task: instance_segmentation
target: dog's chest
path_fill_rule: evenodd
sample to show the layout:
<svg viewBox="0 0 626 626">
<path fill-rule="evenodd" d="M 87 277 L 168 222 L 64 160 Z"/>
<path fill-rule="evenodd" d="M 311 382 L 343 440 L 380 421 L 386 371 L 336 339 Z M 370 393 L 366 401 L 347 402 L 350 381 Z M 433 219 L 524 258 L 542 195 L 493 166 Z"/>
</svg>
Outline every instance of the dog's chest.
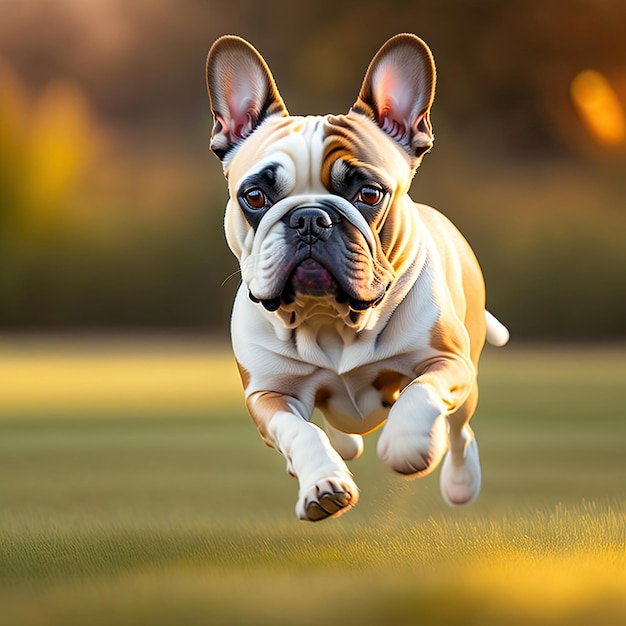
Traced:
<svg viewBox="0 0 626 626">
<path fill-rule="evenodd" d="M 415 364 L 431 355 L 422 350 L 416 351 L 410 350 L 393 356 L 384 358 L 377 350 L 374 342 L 359 341 L 346 345 L 335 328 L 329 326 L 316 330 L 301 328 L 297 334 L 299 357 L 305 359 L 308 363 L 317 365 L 319 369 L 300 380 L 297 386 L 308 396 L 314 396 L 315 405 L 332 425 L 347 432 L 364 433 L 371 431 L 385 421 L 389 410 L 399 396 L 401 391 L 415 376 Z"/>
<path fill-rule="evenodd" d="M 412 376 L 405 364 L 398 362 L 387 361 L 383 363 L 371 364 L 341 375 L 331 374 L 319 377 L 315 391 L 315 406 L 320 409 L 328 421 L 335 427 L 348 432 L 364 434 L 376 428 L 387 418 L 388 411 L 398 398 L 402 389 L 411 381 Z"/>
<path fill-rule="evenodd" d="M 385 332 L 374 330 L 357 333 L 341 324 L 304 324 L 293 331 L 291 373 L 295 361 L 306 365 L 295 378 L 287 377 L 291 393 L 297 389 L 301 397 L 315 398 L 315 407 L 320 409 L 331 424 L 345 432 L 366 433 L 374 429 L 386 420 L 390 408 L 398 398 L 402 390 L 415 376 L 421 365 L 436 356 L 437 351 L 430 345 L 430 332 L 438 314 L 438 308 L 433 299 L 420 297 L 420 290 L 414 290 L 395 311 L 391 319 L 387 322 Z M 422 280 L 428 279 L 428 272 L 423 272 Z M 416 325 L 415 319 L 419 319 L 421 323 Z"/>
</svg>

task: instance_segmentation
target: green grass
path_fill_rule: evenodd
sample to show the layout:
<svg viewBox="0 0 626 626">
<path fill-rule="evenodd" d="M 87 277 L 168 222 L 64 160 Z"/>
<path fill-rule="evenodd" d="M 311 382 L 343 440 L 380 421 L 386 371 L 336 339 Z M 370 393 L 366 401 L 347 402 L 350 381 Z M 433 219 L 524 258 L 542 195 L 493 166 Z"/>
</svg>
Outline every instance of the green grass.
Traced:
<svg viewBox="0 0 626 626">
<path fill-rule="evenodd" d="M 159 376 L 159 394 L 136 397 L 126 388 L 123 402 L 98 402 L 91 408 L 71 397 L 74 389 L 84 389 L 88 374 L 79 359 L 64 384 L 68 410 L 55 391 L 0 411 L 0 624 L 10 626 L 257 624 L 280 625 L 332 623 L 387 624 L 565 625 L 626 623 L 626 417 L 622 402 L 626 378 L 626 350 L 620 348 L 510 348 L 486 351 L 482 369 L 481 402 L 473 424 L 479 440 L 484 475 L 482 496 L 471 508 L 449 509 L 440 500 L 437 475 L 413 482 L 392 474 L 375 458 L 376 433 L 366 438 L 366 454 L 350 466 L 362 491 L 359 506 L 338 520 L 311 525 L 295 520 L 296 483 L 285 474 L 282 457 L 262 444 L 236 393 L 224 395 L 234 385 L 222 353 L 190 349 L 192 367 L 208 367 L 207 391 L 197 390 L 192 403 L 188 386 L 179 388 L 187 398 L 176 405 L 177 376 Z M 151 367 L 181 371 L 185 350 L 160 349 L 151 347 Z M 123 348 L 119 349 L 119 368 L 130 367 Z M 5 351 L 3 366 L 21 350 Z M 89 388 L 102 399 L 107 396 L 91 381 Z M 40 366 L 50 356 L 31 353 Z M 124 380 L 136 377 L 136 360 Z"/>
</svg>

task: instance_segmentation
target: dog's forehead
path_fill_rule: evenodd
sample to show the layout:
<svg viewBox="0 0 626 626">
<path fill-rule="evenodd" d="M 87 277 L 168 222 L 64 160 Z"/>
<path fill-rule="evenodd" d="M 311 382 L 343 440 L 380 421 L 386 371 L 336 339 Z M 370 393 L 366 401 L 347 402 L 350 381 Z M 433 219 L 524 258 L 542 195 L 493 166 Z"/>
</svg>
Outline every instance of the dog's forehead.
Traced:
<svg viewBox="0 0 626 626">
<path fill-rule="evenodd" d="M 326 134 L 324 156 L 322 167 L 322 176 L 324 180 L 330 177 L 334 165 L 340 159 L 349 166 L 370 168 L 391 177 L 403 182 L 412 176 L 412 165 L 408 156 L 374 121 L 363 115 L 350 113 L 346 115 L 332 115 L 326 116 Z"/>
<path fill-rule="evenodd" d="M 279 164 L 288 170 L 291 177 L 295 177 L 298 171 L 303 172 L 312 171 L 315 161 L 321 161 L 324 141 L 324 117 L 272 117 L 263 122 L 237 150 L 227 170 L 228 177 L 232 184 L 236 186 L 271 163 Z"/>
<path fill-rule="evenodd" d="M 320 185 L 327 189 L 331 186 L 333 167 L 339 160 L 356 167 L 366 167 L 402 181 L 411 176 L 411 165 L 408 159 L 375 123 L 360 114 L 269 118 L 240 146 L 227 167 L 228 178 L 235 187 L 252 174 L 261 170 L 266 163 L 274 162 L 283 166 L 289 175 L 313 187 Z"/>
</svg>

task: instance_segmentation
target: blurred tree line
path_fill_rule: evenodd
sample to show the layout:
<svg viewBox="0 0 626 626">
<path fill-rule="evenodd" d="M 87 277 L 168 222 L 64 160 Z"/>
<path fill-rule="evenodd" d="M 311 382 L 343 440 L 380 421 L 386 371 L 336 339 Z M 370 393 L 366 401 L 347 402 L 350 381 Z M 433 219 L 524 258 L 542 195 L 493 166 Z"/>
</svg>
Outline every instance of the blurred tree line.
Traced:
<svg viewBox="0 0 626 626">
<path fill-rule="evenodd" d="M 489 306 L 510 328 L 515 337 L 552 338 L 626 338 L 626 140 L 617 128 L 626 104 L 626 4 L 615 0 L 527 0 L 513 3 L 488 0 L 319 2 L 183 0 L 4 0 L 0 5 L 0 330 L 133 327 L 188 328 L 225 333 L 238 278 L 236 262 L 223 242 L 222 219 L 227 194 L 218 161 L 207 151 L 211 122 L 204 81 L 204 61 L 210 44 L 222 33 L 237 33 L 249 39 L 266 57 L 292 114 L 345 112 L 354 101 L 369 60 L 384 41 L 397 32 L 410 31 L 422 36 L 433 49 L 438 69 L 437 93 L 433 115 L 436 143 L 415 179 L 412 198 L 433 205 L 451 217 L 471 241 L 486 274 Z M 614 140 L 608 141 L 595 131 L 594 121 L 608 120 L 607 107 L 596 91 L 575 99 L 571 83 L 583 70 L 593 70 L 606 83 L 616 111 Z"/>
</svg>

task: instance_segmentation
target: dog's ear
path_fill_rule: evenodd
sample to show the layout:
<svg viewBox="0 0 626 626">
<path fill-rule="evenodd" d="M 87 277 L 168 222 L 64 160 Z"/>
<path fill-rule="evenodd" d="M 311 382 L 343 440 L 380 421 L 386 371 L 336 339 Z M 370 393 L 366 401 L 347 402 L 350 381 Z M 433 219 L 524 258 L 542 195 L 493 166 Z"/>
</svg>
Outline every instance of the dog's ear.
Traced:
<svg viewBox="0 0 626 626">
<path fill-rule="evenodd" d="M 207 85 L 214 121 L 210 147 L 220 160 L 224 159 L 228 152 L 246 138 L 265 119 L 271 115 L 288 116 L 287 111 L 268 66 L 253 46 L 243 39 L 235 36 L 223 36 L 214 43 L 209 52 L 207 59 Z"/>
<path fill-rule="evenodd" d="M 387 41 L 374 57 L 366 73 L 359 96 L 352 110 L 369 116 L 390 136 L 395 140 L 413 157 L 420 157 L 432 147 L 434 138 L 430 121 L 430 110 L 434 97 L 436 72 L 431 51 L 421 39 L 411 34 L 400 34 Z"/>
</svg>

